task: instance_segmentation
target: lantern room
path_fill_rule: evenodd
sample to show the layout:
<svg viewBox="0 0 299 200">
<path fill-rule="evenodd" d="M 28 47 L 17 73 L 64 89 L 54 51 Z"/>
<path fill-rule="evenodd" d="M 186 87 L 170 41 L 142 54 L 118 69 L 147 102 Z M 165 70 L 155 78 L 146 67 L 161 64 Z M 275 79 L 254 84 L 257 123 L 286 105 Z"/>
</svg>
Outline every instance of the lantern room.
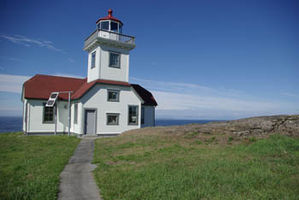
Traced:
<svg viewBox="0 0 299 200">
<path fill-rule="evenodd" d="M 118 19 L 112 16 L 112 9 L 109 9 L 108 12 L 108 16 L 101 18 L 96 22 L 97 26 L 98 29 L 101 30 L 114 32 L 122 34 L 122 29 L 123 23 Z"/>
</svg>

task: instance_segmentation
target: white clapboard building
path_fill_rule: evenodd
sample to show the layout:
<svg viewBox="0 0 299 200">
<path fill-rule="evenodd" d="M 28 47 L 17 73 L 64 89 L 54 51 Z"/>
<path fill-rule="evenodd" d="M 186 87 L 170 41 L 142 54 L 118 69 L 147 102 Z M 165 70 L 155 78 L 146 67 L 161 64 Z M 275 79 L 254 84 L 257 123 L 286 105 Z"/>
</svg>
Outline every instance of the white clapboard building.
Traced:
<svg viewBox="0 0 299 200">
<path fill-rule="evenodd" d="M 139 85 L 129 83 L 129 56 L 130 50 L 134 49 L 135 43 L 134 37 L 122 34 L 122 29 L 123 23 L 112 15 L 112 10 L 108 10 L 108 17 L 100 18 L 96 23 L 98 28 L 84 41 L 84 50 L 88 52 L 87 77 L 83 79 L 57 76 L 43 75 L 37 74 L 23 84 L 22 96 L 23 106 L 23 131 L 28 134 L 39 133 L 68 133 L 82 135 L 116 135 L 128 130 L 155 125 L 155 108 L 157 104 L 152 94 L 148 91 Z M 52 93 L 53 101 L 47 101 Z M 55 92 L 59 92 L 58 99 L 55 98 Z"/>
</svg>

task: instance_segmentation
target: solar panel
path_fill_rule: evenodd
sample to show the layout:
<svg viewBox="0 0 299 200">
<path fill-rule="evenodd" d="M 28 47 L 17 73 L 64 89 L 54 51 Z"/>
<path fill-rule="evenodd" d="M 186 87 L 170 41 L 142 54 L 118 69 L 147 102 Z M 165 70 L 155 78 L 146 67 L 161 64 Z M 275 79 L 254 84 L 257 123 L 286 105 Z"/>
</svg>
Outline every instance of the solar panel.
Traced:
<svg viewBox="0 0 299 200">
<path fill-rule="evenodd" d="M 50 97 L 52 99 L 57 98 L 58 93 L 57 95 L 57 93 L 52 93 Z"/>
<path fill-rule="evenodd" d="M 59 94 L 59 92 L 52 92 L 47 102 L 46 107 L 53 107 L 54 106 Z"/>
</svg>

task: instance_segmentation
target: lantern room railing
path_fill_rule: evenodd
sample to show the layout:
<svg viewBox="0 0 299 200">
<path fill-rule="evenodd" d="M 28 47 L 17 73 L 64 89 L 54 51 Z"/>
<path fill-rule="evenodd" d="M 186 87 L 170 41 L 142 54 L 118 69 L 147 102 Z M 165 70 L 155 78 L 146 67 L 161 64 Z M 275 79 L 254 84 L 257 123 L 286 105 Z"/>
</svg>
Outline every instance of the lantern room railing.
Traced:
<svg viewBox="0 0 299 200">
<path fill-rule="evenodd" d="M 115 32 L 99 29 L 95 31 L 94 31 L 89 37 L 85 39 L 84 46 L 86 46 L 90 44 L 93 40 L 99 37 L 101 38 L 113 40 L 118 41 L 123 43 L 135 45 L 135 38 L 132 36 L 125 35 Z"/>
</svg>

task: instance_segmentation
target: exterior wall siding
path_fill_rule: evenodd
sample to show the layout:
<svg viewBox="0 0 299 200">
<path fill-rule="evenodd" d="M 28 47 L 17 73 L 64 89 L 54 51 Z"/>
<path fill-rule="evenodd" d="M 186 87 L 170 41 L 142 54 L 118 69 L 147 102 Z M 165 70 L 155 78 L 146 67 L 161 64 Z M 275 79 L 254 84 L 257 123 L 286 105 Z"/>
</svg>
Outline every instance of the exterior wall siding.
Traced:
<svg viewBox="0 0 299 200">
<path fill-rule="evenodd" d="M 98 79 L 111 80 L 116 80 L 126 82 L 128 82 L 129 68 L 129 51 L 121 49 L 110 47 L 103 46 L 99 46 L 94 49 L 94 50 L 89 52 L 88 57 L 88 82 L 90 82 Z M 120 61 L 120 68 L 117 68 L 109 67 L 109 52 L 114 52 L 119 53 L 121 54 Z M 96 64 L 94 68 L 91 68 L 91 56 L 94 51 L 96 51 L 96 58 L 95 62 Z"/>
<path fill-rule="evenodd" d="M 89 82 L 99 79 L 100 75 L 100 62 L 101 58 L 100 57 L 101 49 L 102 48 L 98 47 L 93 50 L 94 51 L 89 52 L 88 57 L 88 70 L 87 74 L 88 82 Z M 92 53 L 95 52 L 96 52 L 95 65 L 95 67 L 93 68 L 91 68 Z"/>
<path fill-rule="evenodd" d="M 55 128 L 55 122 L 51 123 L 44 123 L 43 120 L 43 113 L 44 111 L 43 104 L 47 102 L 44 100 L 33 100 L 29 99 L 28 101 L 27 99 L 28 105 L 28 109 L 27 132 L 35 133 L 50 132 L 54 132 Z M 59 101 L 57 103 L 58 107 L 57 118 L 57 132 L 67 132 L 68 130 L 68 115 L 67 102 L 63 102 Z"/>
<path fill-rule="evenodd" d="M 141 127 L 146 127 L 155 126 L 155 107 L 153 106 L 142 106 L 144 109 L 144 125 L 143 123 Z"/>
<path fill-rule="evenodd" d="M 84 134 L 85 118 L 84 120 L 85 115 L 84 111 L 87 109 L 96 109 L 97 114 L 96 125 L 97 134 L 119 134 L 125 131 L 142 127 L 141 126 L 141 100 L 130 87 L 115 86 L 109 85 L 96 85 L 79 100 L 71 102 L 71 127 L 70 132 L 78 134 Z M 25 116 L 23 116 L 23 127 L 27 129 L 27 132 L 32 133 L 54 132 L 55 128 L 55 122 L 51 123 L 43 123 L 44 104 L 47 100 L 40 100 L 24 99 L 24 107 L 28 101 L 27 114 L 28 114 L 27 123 L 27 128 L 25 124 Z M 58 108 L 57 115 L 57 132 L 61 132 L 68 133 L 68 110 L 66 101 L 57 101 Z M 128 105 L 134 105 L 138 106 L 138 125 L 128 125 Z M 120 90 L 119 98 L 119 102 L 111 102 L 107 101 L 107 89 Z M 119 125 L 107 125 L 106 113 L 119 113 Z M 74 113 L 75 104 L 78 104 L 78 119 L 76 124 L 75 122 Z"/>
<path fill-rule="evenodd" d="M 134 93 L 131 88 L 118 86 L 106 85 L 97 85 L 91 89 L 87 94 L 82 97 L 81 101 L 83 105 L 83 113 L 81 113 L 82 118 L 81 134 L 85 133 L 84 132 L 84 109 L 96 109 L 97 113 L 97 125 L 96 129 L 98 134 L 119 134 L 125 131 L 133 129 L 140 128 L 141 127 L 140 122 L 141 124 L 140 116 L 141 118 L 141 101 Z M 138 125 L 128 125 L 128 105 L 136 105 L 139 107 L 138 112 Z M 107 89 L 112 89 L 120 91 L 119 102 L 111 102 L 107 101 Z M 107 113 L 119 113 L 119 125 L 107 125 L 107 121 L 106 116 Z"/>
<path fill-rule="evenodd" d="M 81 128 L 83 121 L 82 122 L 83 118 L 83 106 L 81 102 L 79 101 L 74 101 L 76 102 L 72 102 L 71 107 L 71 132 L 74 133 L 78 134 L 82 134 L 82 128 Z M 79 105 L 78 106 L 78 114 L 77 123 L 75 123 L 75 115 L 74 117 L 75 111 L 74 113 L 75 109 L 75 104 Z"/>
<path fill-rule="evenodd" d="M 25 98 L 23 101 L 23 121 L 22 125 L 23 129 L 23 132 L 26 132 L 27 130 L 26 124 L 27 126 L 26 122 L 28 119 L 28 112 L 27 105 L 27 101 Z"/>
<path fill-rule="evenodd" d="M 154 106 L 141 106 L 142 101 L 131 87 L 97 84 L 79 100 L 73 101 L 71 103 L 71 133 L 80 134 L 84 134 L 85 122 L 85 109 L 95 109 L 97 113 L 96 126 L 97 135 L 103 134 L 107 135 L 112 134 L 119 134 L 126 131 L 143 127 L 154 126 L 155 124 L 155 108 Z M 55 122 L 51 123 L 44 123 L 43 120 L 44 104 L 47 100 L 40 100 L 24 99 L 23 130 L 26 132 L 33 133 L 54 132 L 55 126 Z M 61 132 L 68 133 L 68 114 L 67 101 L 57 101 L 58 108 L 57 117 L 57 132 Z M 128 125 L 128 105 L 134 105 L 138 106 L 138 125 Z M 119 113 L 119 125 L 107 125 L 106 113 Z M 107 101 L 107 90 L 119 90 L 119 102 L 111 102 Z M 77 124 L 75 121 L 75 104 L 78 104 L 78 113 Z M 141 124 L 141 113 L 142 107 L 144 108 L 144 124 Z M 27 103 L 27 125 L 25 123 L 26 105 Z"/>
</svg>

